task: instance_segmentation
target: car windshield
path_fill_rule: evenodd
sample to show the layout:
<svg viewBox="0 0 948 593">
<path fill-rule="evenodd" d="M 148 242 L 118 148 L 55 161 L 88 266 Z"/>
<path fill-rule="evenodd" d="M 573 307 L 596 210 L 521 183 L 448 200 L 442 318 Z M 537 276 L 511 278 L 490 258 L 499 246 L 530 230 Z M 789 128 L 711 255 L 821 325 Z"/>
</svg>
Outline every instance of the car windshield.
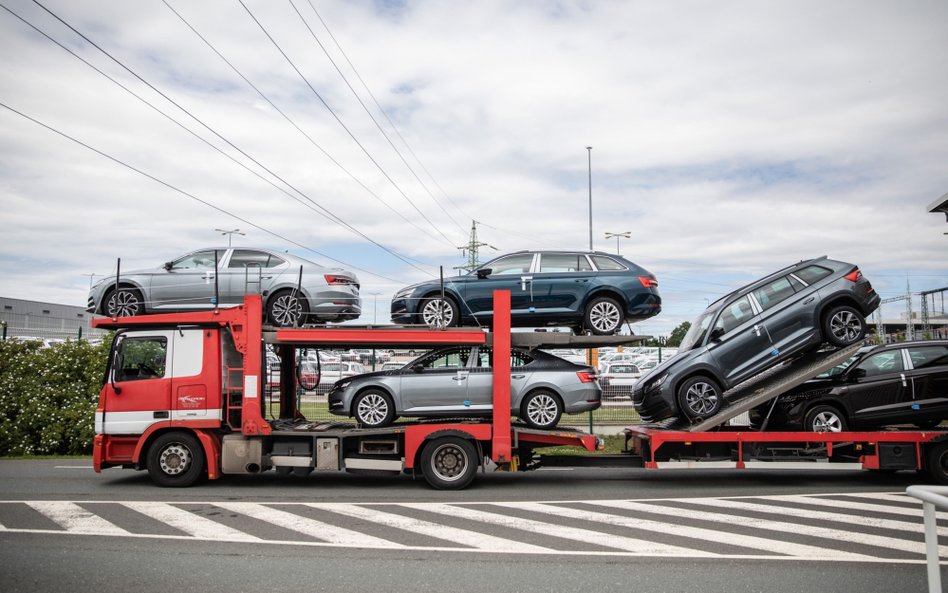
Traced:
<svg viewBox="0 0 948 593">
<path fill-rule="evenodd" d="M 846 361 L 819 375 L 813 378 L 819 379 L 832 377 L 840 375 L 863 355 L 858 354 L 851 357 Z"/>
<path fill-rule="evenodd" d="M 712 310 L 706 310 L 699 318 L 692 323 L 689 329 L 679 346 L 679 350 L 683 351 L 692 349 L 697 345 L 703 342 L 704 337 L 707 331 L 713 316 L 716 311 Z"/>
</svg>

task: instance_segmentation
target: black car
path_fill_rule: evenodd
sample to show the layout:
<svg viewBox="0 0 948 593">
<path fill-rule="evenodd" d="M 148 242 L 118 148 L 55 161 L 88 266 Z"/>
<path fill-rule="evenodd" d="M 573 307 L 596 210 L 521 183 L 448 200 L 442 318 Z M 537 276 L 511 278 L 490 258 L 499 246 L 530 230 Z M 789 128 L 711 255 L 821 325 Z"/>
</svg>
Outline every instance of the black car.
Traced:
<svg viewBox="0 0 948 593">
<path fill-rule="evenodd" d="M 938 340 L 890 344 L 862 349 L 849 361 L 779 397 L 773 407 L 769 404 L 752 410 L 750 414 L 752 425 L 760 427 L 767 417 L 767 428 L 783 428 L 819 432 L 836 432 L 857 429 L 868 429 L 897 424 L 913 424 L 924 429 L 933 428 L 948 418 L 948 340 Z"/>
<path fill-rule="evenodd" d="M 515 327 L 568 326 L 578 332 L 587 331 L 600 335 L 615 334 L 624 322 L 641 321 L 661 312 L 661 300 L 655 275 L 620 256 L 599 252 L 521 251 L 496 258 L 466 275 L 445 280 L 443 299 L 440 282 L 435 280 L 406 287 L 395 294 L 391 304 L 391 318 L 394 323 L 421 323 L 434 327 L 448 327 L 460 325 L 491 325 L 493 311 L 493 291 L 501 289 L 511 290 L 511 323 Z"/>
<path fill-rule="evenodd" d="M 632 396 L 635 407 L 645 422 L 683 416 L 694 421 L 715 415 L 724 404 L 723 392 L 743 381 L 797 355 L 816 349 L 825 341 L 835 347 L 844 347 L 861 342 L 866 332 L 865 317 L 878 307 L 880 298 L 855 264 L 828 259 L 824 256 L 792 265 L 735 291 L 711 304 L 691 326 L 679 347 L 678 354 L 650 371 L 636 382 Z"/>
</svg>

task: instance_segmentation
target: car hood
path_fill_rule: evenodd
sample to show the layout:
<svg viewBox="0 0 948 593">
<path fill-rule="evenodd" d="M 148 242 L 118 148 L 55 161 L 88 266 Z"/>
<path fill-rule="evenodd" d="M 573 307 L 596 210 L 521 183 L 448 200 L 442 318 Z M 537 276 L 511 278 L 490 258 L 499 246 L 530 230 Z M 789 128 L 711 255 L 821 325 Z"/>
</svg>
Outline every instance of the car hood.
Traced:
<svg viewBox="0 0 948 593">
<path fill-rule="evenodd" d="M 689 350 L 691 351 L 680 352 L 665 360 L 658 365 L 647 371 L 642 373 L 640 377 L 640 381 L 642 385 L 652 378 L 657 377 L 664 373 L 671 367 L 677 364 L 687 358 L 691 358 L 690 354 L 696 352 L 695 350 Z"/>
</svg>

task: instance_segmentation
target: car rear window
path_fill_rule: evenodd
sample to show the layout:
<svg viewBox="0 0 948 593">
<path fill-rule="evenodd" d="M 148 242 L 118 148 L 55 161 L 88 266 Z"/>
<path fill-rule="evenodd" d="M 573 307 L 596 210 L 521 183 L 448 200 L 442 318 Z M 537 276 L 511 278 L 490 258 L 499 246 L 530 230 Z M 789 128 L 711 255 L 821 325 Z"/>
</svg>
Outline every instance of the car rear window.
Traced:
<svg viewBox="0 0 948 593">
<path fill-rule="evenodd" d="M 765 311 L 795 294 L 794 289 L 788 277 L 782 277 L 754 291 L 753 294 L 758 302 Z"/>
<path fill-rule="evenodd" d="M 540 272 L 552 273 L 561 272 L 591 271 L 592 268 L 584 254 L 542 254 L 540 262 Z"/>
<path fill-rule="evenodd" d="M 794 272 L 796 276 L 805 282 L 810 285 L 830 275 L 832 271 L 826 268 L 816 265 L 811 265 Z"/>
<path fill-rule="evenodd" d="M 613 259 L 605 256 L 592 256 L 594 262 L 599 271 L 608 271 L 625 270 L 626 267 Z"/>
<path fill-rule="evenodd" d="M 931 346 L 929 347 L 917 347 L 909 348 L 908 350 L 914 369 L 920 369 L 948 365 L 948 347 L 938 346 Z"/>
</svg>

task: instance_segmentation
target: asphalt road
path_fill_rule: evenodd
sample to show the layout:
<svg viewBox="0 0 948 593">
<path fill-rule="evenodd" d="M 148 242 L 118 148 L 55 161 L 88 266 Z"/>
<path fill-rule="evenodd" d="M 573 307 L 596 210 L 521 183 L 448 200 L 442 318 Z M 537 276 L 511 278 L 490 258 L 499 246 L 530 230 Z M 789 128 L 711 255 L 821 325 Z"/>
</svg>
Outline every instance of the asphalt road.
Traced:
<svg viewBox="0 0 948 593">
<path fill-rule="evenodd" d="M 96 475 L 85 460 L 0 461 L 0 591 L 28 591 L 257 591 L 420 592 L 613 591 L 926 592 L 920 505 L 901 496 L 915 474 L 830 471 L 755 471 L 587 469 L 480 475 L 468 490 L 440 493 L 409 477 L 373 477 L 333 474 L 294 478 L 273 475 L 230 477 L 185 489 L 157 489 L 144 473 L 115 469 Z M 942 566 L 943 581 L 948 583 L 948 567 Z"/>
</svg>

